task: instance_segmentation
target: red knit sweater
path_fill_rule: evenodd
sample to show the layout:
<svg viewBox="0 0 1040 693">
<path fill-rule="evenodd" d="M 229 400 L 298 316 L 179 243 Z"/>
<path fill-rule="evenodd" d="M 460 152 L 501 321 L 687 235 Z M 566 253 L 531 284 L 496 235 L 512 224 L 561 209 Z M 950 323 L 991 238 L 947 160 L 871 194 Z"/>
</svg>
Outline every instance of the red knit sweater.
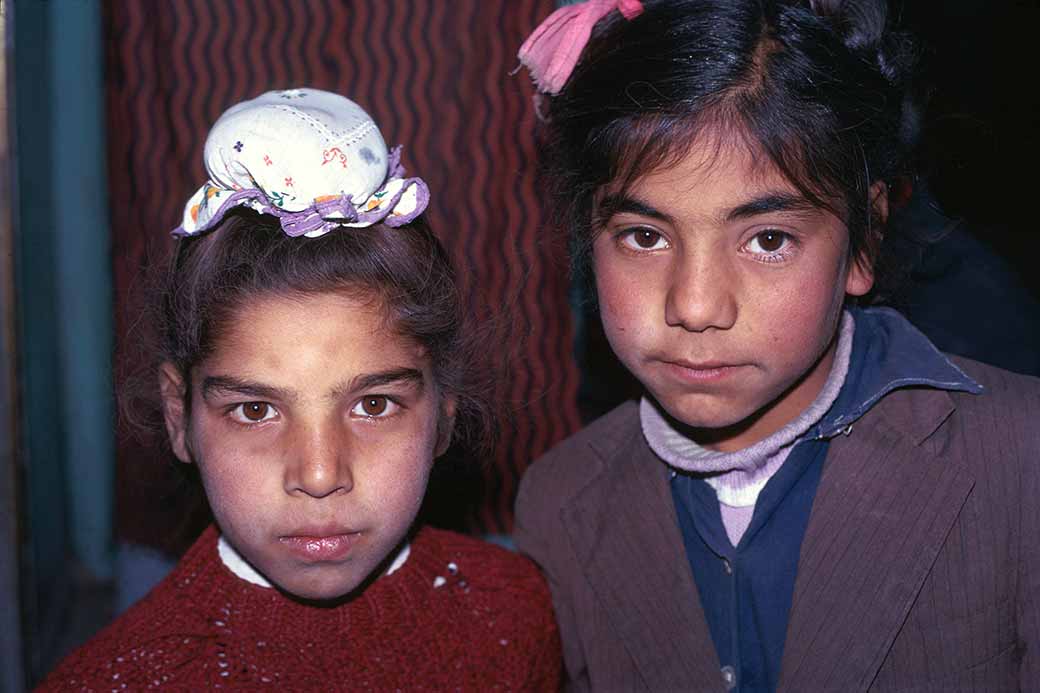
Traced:
<svg viewBox="0 0 1040 693">
<path fill-rule="evenodd" d="M 257 688 L 268 686 L 283 690 L 556 690 L 560 672 L 560 645 L 547 587 L 529 560 L 500 548 L 446 531 L 424 528 L 413 538 L 410 556 L 400 569 L 373 582 L 358 598 L 334 607 L 305 606 L 272 589 L 252 584 L 231 573 L 217 555 L 217 530 L 210 526 L 186 554 L 169 577 L 91 641 L 70 655 L 44 682 L 40 690 L 136 690 L 161 686 L 176 690 L 201 690 L 218 687 Z"/>
</svg>

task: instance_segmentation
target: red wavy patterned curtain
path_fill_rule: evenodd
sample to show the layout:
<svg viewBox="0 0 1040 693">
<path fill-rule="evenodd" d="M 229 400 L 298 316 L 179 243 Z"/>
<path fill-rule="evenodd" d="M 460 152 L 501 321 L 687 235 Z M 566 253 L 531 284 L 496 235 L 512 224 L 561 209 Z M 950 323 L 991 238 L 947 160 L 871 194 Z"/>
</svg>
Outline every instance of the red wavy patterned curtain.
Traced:
<svg viewBox="0 0 1040 693">
<path fill-rule="evenodd" d="M 404 166 L 427 179 L 433 193 L 429 219 L 460 265 L 467 288 L 487 308 L 506 306 L 505 338 L 522 351 L 497 397 L 508 405 L 496 457 L 483 468 L 484 498 L 469 524 L 476 530 L 502 532 L 511 528 L 511 505 L 521 473 L 533 458 L 577 427 L 577 373 L 572 354 L 572 331 L 566 297 L 567 281 L 561 249 L 544 227 L 536 192 L 532 92 L 525 74 L 512 75 L 517 48 L 527 34 L 553 7 L 553 0 L 432 0 L 392 1 L 177 0 L 163 3 L 111 0 L 106 5 L 108 149 L 111 191 L 119 372 L 132 360 L 136 314 L 129 302 L 148 271 L 154 242 L 178 222 L 184 202 L 203 180 L 201 150 L 208 127 L 230 105 L 270 89 L 307 85 L 348 94 L 375 117 L 390 144 L 404 143 Z M 191 537 L 182 536 L 196 512 L 174 491 L 171 467 L 150 446 L 124 435 L 119 446 L 117 528 L 122 539 L 175 550 Z"/>
</svg>

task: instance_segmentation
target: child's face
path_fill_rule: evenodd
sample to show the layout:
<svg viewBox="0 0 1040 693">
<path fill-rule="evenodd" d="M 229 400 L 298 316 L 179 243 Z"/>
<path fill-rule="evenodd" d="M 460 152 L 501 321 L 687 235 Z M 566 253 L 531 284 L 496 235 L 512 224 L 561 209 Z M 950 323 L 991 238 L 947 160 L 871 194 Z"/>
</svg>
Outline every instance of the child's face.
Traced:
<svg viewBox="0 0 1040 693">
<path fill-rule="evenodd" d="M 702 443 L 721 450 L 736 450 L 762 439 L 792 420 L 812 402 L 826 380 L 833 357 L 836 328 L 846 294 L 862 295 L 871 288 L 873 277 L 866 264 L 847 262 L 849 234 L 841 219 L 809 204 L 770 163 L 757 163 L 743 145 L 703 138 L 678 165 L 647 174 L 628 190 L 615 213 L 593 242 L 593 256 L 601 314 L 607 337 L 620 359 L 671 416 L 696 429 Z"/>
<path fill-rule="evenodd" d="M 224 329 L 212 356 L 193 369 L 190 419 L 179 418 L 171 368 L 163 370 L 168 426 L 175 451 L 183 461 L 196 460 L 218 525 L 231 544 L 268 579 L 290 593 L 309 599 L 333 599 L 352 591 L 382 564 L 400 543 L 417 514 L 434 457 L 444 449 L 453 406 L 439 396 L 428 361 L 418 346 L 388 330 L 378 305 L 333 293 L 295 298 L 267 296 L 244 305 Z"/>
</svg>

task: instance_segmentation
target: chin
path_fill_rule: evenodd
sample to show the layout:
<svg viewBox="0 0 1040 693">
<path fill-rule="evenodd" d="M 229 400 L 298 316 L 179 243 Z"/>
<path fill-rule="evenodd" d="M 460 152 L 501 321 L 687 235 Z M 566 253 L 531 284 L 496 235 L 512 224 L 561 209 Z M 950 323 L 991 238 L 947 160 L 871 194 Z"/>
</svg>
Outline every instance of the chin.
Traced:
<svg viewBox="0 0 1040 693">
<path fill-rule="evenodd" d="M 339 600 L 351 595 L 366 583 L 366 577 L 370 571 L 360 574 L 356 563 L 343 563 L 319 565 L 303 566 L 297 564 L 287 566 L 278 566 L 282 569 L 263 573 L 274 586 L 287 595 L 301 601 L 312 601 L 321 602 Z"/>
<path fill-rule="evenodd" d="M 316 582 L 310 581 L 302 583 L 298 582 L 293 584 L 279 583 L 279 588 L 296 598 L 303 601 L 324 602 L 340 600 L 351 595 L 363 581 L 357 580 L 344 581 L 340 580 L 333 582 Z"/>
<path fill-rule="evenodd" d="M 657 398 L 658 402 L 668 415 L 682 424 L 696 429 L 723 429 L 738 425 L 755 414 L 756 409 L 752 406 L 720 401 L 715 397 L 696 395 L 673 398 Z"/>
</svg>

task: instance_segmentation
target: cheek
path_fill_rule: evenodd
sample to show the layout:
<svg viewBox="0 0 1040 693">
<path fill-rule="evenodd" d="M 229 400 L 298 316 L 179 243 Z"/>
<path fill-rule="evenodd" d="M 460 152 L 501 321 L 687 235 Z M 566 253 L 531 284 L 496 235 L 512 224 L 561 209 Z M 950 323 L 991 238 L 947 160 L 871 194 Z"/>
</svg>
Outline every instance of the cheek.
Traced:
<svg viewBox="0 0 1040 693">
<path fill-rule="evenodd" d="M 393 479 L 399 479 L 403 487 L 413 487 L 424 482 L 432 468 L 436 431 L 431 431 L 421 436 L 404 437 L 395 444 L 390 445 L 384 444 L 376 454 L 382 454 L 387 461 L 393 459 L 392 463 L 383 466 Z"/>
<path fill-rule="evenodd" d="M 417 430 L 403 431 L 393 437 L 378 436 L 366 442 L 364 459 L 356 472 L 356 478 L 361 481 L 367 480 L 373 488 L 382 489 L 375 495 L 384 494 L 388 498 L 392 497 L 406 503 L 422 498 L 433 465 L 437 438 L 437 422 L 432 419 Z"/>
<path fill-rule="evenodd" d="M 396 445 L 386 445 L 365 460 L 367 469 L 359 469 L 355 476 L 355 490 L 359 501 L 372 513 L 381 515 L 387 526 L 395 536 L 406 530 L 413 522 L 419 510 L 424 497 L 433 463 L 433 445 L 413 439 Z"/>
<path fill-rule="evenodd" d="M 271 466 L 263 459 L 230 445 L 207 445 L 204 436 L 199 436 L 195 457 L 208 501 L 218 518 L 228 518 L 255 511 L 256 498 L 273 482 L 281 481 L 264 474 L 260 471 Z"/>
<path fill-rule="evenodd" d="M 256 502 L 258 497 L 280 492 L 283 486 L 281 453 L 268 437 L 229 431 L 226 426 L 202 413 L 196 407 L 188 437 L 194 460 L 198 467 L 209 503 L 219 520 L 257 513 Z"/>
<path fill-rule="evenodd" d="M 755 319 L 748 322 L 754 330 L 756 325 L 761 336 L 779 358 L 789 362 L 799 362 L 819 355 L 829 342 L 841 313 L 844 296 L 843 288 L 836 288 L 833 277 L 816 274 L 807 276 L 792 285 L 784 283 L 760 287 L 757 300 L 753 300 Z"/>
<path fill-rule="evenodd" d="M 651 292 L 648 282 L 648 277 L 637 277 L 625 270 L 621 263 L 608 260 L 598 260 L 595 264 L 596 287 L 600 316 L 608 335 L 613 334 L 620 336 L 637 331 L 640 326 L 652 313 L 649 296 Z"/>
</svg>

